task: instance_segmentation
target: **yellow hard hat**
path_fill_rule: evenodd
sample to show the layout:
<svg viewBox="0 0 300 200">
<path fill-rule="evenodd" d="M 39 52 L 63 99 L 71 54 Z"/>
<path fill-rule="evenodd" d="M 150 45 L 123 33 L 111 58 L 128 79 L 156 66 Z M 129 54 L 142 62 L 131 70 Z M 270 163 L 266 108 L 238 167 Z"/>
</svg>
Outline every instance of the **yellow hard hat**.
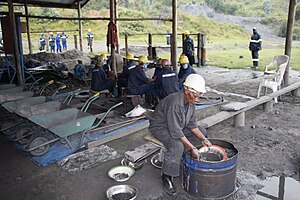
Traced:
<svg viewBox="0 0 300 200">
<path fill-rule="evenodd" d="M 185 64 L 189 63 L 188 57 L 184 55 L 181 55 L 179 59 L 179 63 L 181 64 Z"/>
<path fill-rule="evenodd" d="M 134 58 L 133 54 L 128 53 L 126 57 L 127 60 L 134 60 Z"/>
<path fill-rule="evenodd" d="M 138 61 L 143 63 L 147 63 L 148 61 L 147 56 L 146 56 L 143 55 L 139 57 Z"/>
<path fill-rule="evenodd" d="M 88 32 L 91 32 L 91 29 L 89 27 Z"/>
<path fill-rule="evenodd" d="M 189 35 L 190 33 L 187 29 L 185 32 L 184 30 L 184 35 Z"/>
<path fill-rule="evenodd" d="M 103 60 L 107 60 L 107 58 L 105 54 L 103 53 L 102 53 L 99 58 L 99 59 Z"/>
</svg>

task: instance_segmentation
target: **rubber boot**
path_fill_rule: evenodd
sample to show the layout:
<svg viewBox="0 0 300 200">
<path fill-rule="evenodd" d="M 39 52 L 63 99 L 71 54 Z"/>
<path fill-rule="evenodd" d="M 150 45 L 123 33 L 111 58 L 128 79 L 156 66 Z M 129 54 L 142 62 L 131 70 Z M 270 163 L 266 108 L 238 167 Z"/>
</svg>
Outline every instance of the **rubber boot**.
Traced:
<svg viewBox="0 0 300 200">
<path fill-rule="evenodd" d="M 170 176 L 162 173 L 161 179 L 163 186 L 164 190 L 167 194 L 172 196 L 176 195 L 176 189 L 173 182 L 173 177 Z"/>
</svg>

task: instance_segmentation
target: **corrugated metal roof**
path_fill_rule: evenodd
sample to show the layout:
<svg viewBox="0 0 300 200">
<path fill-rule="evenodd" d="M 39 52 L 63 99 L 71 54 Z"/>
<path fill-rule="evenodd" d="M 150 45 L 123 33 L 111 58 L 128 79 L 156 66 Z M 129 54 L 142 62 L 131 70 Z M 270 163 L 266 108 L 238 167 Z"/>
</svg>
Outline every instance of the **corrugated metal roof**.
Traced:
<svg viewBox="0 0 300 200">
<path fill-rule="evenodd" d="M 77 8 L 77 0 L 27 0 L 28 7 L 29 6 L 47 7 L 64 8 Z M 25 3 L 26 0 L 12 0 L 13 4 L 14 3 L 26 4 Z M 88 4 L 89 0 L 88 0 L 80 0 L 80 4 L 82 8 L 87 2 Z M 4 2 L 7 3 L 7 0 L 0 0 L 0 2 Z"/>
</svg>

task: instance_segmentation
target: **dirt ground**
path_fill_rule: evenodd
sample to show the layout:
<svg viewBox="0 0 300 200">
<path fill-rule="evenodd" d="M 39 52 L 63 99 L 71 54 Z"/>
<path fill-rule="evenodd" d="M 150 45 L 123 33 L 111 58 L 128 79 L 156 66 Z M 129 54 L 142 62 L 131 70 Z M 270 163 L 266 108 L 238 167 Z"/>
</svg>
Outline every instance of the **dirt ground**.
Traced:
<svg viewBox="0 0 300 200">
<path fill-rule="evenodd" d="M 256 191 L 263 186 L 259 181 L 267 177 L 283 175 L 300 181 L 300 155 L 298 149 L 300 145 L 300 97 L 293 97 L 288 94 L 283 96 L 279 103 L 275 104 L 273 112 L 264 112 L 262 105 L 247 112 L 245 127 L 239 128 L 233 127 L 233 119 L 229 119 L 212 127 L 207 130 L 209 138 L 219 138 L 230 142 L 239 150 L 237 182 L 241 185 L 232 198 L 236 200 L 245 199 L 257 199 L 255 195 Z M 118 184 L 108 177 L 107 173 L 110 168 L 120 164 L 121 158 L 107 162 L 89 169 L 70 175 L 63 171 L 55 164 L 45 167 L 39 167 L 25 157 L 23 153 L 15 148 L 2 134 L 0 140 L 0 172 L 0 199 L 11 200 L 21 199 L 26 200 L 38 199 L 51 200 L 55 199 L 82 200 L 106 199 L 105 191 L 111 186 Z M 259 78 L 253 78 L 253 71 L 246 69 L 231 70 L 214 67 L 204 67 L 196 70 L 203 75 L 209 88 L 217 90 L 218 94 L 209 91 L 208 97 L 224 96 L 227 101 L 247 101 L 255 97 L 262 73 L 257 71 Z M 182 189 L 180 178 L 174 180 L 179 191 L 176 197 L 168 197 L 163 191 L 159 178 L 160 170 L 153 167 L 149 162 L 141 169 L 136 171 L 135 175 L 125 183 L 136 187 L 139 191 L 137 200 L 189 200 L 194 199 Z M 143 136 L 148 133 L 145 129 L 125 137 L 106 144 L 123 155 L 126 151 L 145 143 Z M 199 111 L 199 117 L 208 116 L 218 111 L 218 106 Z M 290 71 L 290 83 L 300 81 L 300 72 Z M 247 182 L 244 180 L 252 180 Z"/>
</svg>

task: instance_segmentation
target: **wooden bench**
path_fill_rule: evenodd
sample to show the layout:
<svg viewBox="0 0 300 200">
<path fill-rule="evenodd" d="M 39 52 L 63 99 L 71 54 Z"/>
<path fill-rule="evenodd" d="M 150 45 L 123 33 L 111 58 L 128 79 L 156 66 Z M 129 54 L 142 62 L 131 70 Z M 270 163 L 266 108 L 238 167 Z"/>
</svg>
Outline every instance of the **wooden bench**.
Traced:
<svg viewBox="0 0 300 200">
<path fill-rule="evenodd" d="M 204 128 L 208 128 L 227 119 L 231 118 L 229 117 L 234 117 L 234 125 L 237 127 L 241 127 L 245 126 L 245 112 L 253 108 L 262 104 L 264 105 L 265 112 L 266 111 L 272 111 L 273 107 L 273 98 L 280 96 L 288 92 L 293 92 L 291 93 L 295 96 L 300 96 L 299 92 L 300 82 L 296 82 L 296 83 L 290 85 L 274 93 L 269 94 L 265 96 L 263 96 L 257 99 L 251 100 L 247 102 L 246 101 L 247 107 L 237 111 L 232 112 L 228 111 L 222 111 L 216 114 L 201 120 L 197 123 L 198 125 L 203 127 Z"/>
</svg>

